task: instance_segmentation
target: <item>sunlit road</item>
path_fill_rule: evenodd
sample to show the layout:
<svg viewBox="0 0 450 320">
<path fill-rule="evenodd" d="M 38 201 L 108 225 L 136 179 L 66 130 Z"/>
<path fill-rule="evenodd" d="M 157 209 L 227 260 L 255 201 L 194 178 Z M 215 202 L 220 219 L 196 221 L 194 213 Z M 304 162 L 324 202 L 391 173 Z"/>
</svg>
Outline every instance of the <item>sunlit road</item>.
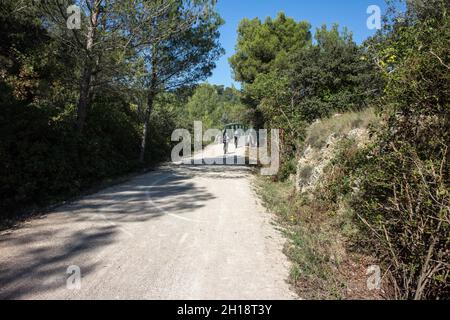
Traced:
<svg viewBox="0 0 450 320">
<path fill-rule="evenodd" d="M 0 233 L 0 298 L 6 299 L 295 299 L 287 283 L 289 265 L 282 251 L 284 240 L 273 224 L 273 216 L 265 211 L 258 202 L 251 184 L 252 174 L 246 166 L 180 166 L 170 165 L 64 206 L 43 217 L 34 219 L 17 229 Z M 208 147 L 206 157 L 221 156 L 222 150 L 220 144 Z M 81 281 L 77 282 L 76 273 L 66 273 L 80 268 Z M 236 155 L 232 146 L 230 156 Z"/>
</svg>

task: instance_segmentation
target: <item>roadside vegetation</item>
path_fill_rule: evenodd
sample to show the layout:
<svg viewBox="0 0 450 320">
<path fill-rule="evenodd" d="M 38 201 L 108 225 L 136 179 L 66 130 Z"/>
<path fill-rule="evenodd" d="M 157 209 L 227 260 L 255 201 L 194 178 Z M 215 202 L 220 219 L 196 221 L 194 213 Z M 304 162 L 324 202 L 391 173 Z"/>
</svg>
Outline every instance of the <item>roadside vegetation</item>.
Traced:
<svg viewBox="0 0 450 320">
<path fill-rule="evenodd" d="M 358 112 L 345 113 L 313 124 L 307 129 L 304 152 L 297 162 L 297 175 L 292 174 L 289 179 L 275 181 L 271 178 L 261 176 L 256 179 L 256 187 L 267 207 L 276 213 L 286 235 L 289 240 L 284 251 L 292 261 L 290 280 L 300 297 L 307 299 L 384 299 L 391 293 L 389 286 L 385 285 L 379 290 L 370 291 L 367 287 L 367 268 L 378 263 L 376 256 L 364 250 L 365 246 L 359 238 L 365 228 L 357 220 L 349 202 L 353 191 L 350 177 L 345 173 L 351 165 L 347 162 L 354 157 L 360 147 L 369 141 L 368 128 L 372 121 L 377 121 L 371 109 Z M 389 279 L 384 279 L 387 284 Z"/>
<path fill-rule="evenodd" d="M 450 168 L 448 159 L 450 111 L 450 35 L 448 31 L 450 6 L 447 0 L 426 1 L 390 1 L 382 30 L 359 46 L 354 43 L 350 32 L 337 26 L 320 28 L 312 35 L 307 22 L 297 22 L 281 14 L 274 20 L 243 20 L 239 28 L 237 51 L 230 61 L 237 79 L 243 83 L 243 96 L 254 122 L 265 128 L 282 128 L 282 166 L 278 176 L 270 179 L 259 177 L 258 188 L 267 206 L 279 215 L 290 240 L 286 250 L 293 263 L 291 280 L 303 298 L 350 298 L 448 299 L 450 290 L 450 215 L 449 178 Z M 371 264 L 381 266 L 382 284 L 380 290 L 368 291 L 365 282 L 369 276 L 364 273 Z"/>
</svg>

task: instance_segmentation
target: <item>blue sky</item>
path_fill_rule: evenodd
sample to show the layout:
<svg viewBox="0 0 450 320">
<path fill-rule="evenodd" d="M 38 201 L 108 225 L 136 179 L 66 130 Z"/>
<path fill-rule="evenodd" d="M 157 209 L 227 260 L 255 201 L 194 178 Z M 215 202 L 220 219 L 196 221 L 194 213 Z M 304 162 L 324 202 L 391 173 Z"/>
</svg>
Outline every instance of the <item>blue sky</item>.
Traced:
<svg viewBox="0 0 450 320">
<path fill-rule="evenodd" d="M 337 22 L 341 27 L 346 26 L 349 30 L 353 32 L 354 38 L 357 43 L 361 43 L 366 38 L 374 34 L 374 30 L 369 30 L 366 25 L 366 21 L 369 16 L 366 12 L 369 5 L 379 5 L 382 10 L 386 8 L 384 0 L 219 0 L 217 6 L 219 12 L 225 21 L 225 25 L 221 29 L 221 43 L 227 53 L 217 62 L 217 68 L 213 71 L 213 75 L 208 80 L 209 83 L 230 86 L 233 84 L 238 87 L 240 86 L 233 81 L 230 67 L 228 62 L 228 58 L 233 55 L 237 37 L 237 28 L 240 21 L 245 17 L 250 18 L 260 17 L 263 21 L 267 16 L 276 17 L 277 13 L 281 11 L 285 12 L 287 16 L 292 17 L 299 21 L 306 20 L 312 25 L 312 31 L 324 24 L 330 25 Z"/>
</svg>

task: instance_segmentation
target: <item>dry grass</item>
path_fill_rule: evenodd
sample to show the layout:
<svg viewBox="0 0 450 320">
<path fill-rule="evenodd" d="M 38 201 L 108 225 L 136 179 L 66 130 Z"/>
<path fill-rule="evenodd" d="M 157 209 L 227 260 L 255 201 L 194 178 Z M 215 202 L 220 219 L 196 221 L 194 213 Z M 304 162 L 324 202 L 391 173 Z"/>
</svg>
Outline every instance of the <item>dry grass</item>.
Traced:
<svg viewBox="0 0 450 320">
<path fill-rule="evenodd" d="M 307 137 L 305 141 L 305 145 L 309 145 L 312 147 L 319 149 L 325 146 L 328 139 L 332 134 L 338 137 L 342 136 L 354 129 L 361 128 L 366 128 L 375 121 L 376 117 L 374 113 L 373 109 L 366 109 L 359 112 L 351 112 L 338 115 L 332 117 L 315 123 L 307 130 Z"/>
<path fill-rule="evenodd" d="M 285 247 L 285 253 L 292 262 L 290 281 L 300 296 L 305 299 L 382 299 L 382 291 L 368 291 L 366 284 L 367 279 L 366 272 L 367 268 L 374 263 L 371 257 L 349 252 L 347 248 L 347 240 L 349 236 L 357 231 L 347 208 L 342 208 L 336 212 L 330 212 L 326 205 L 318 201 L 310 201 L 294 195 L 294 186 L 289 182 L 274 182 L 266 177 L 258 177 L 256 181 L 257 188 L 265 206 L 278 215 L 280 224 L 284 227 L 285 234 L 289 240 Z"/>
</svg>

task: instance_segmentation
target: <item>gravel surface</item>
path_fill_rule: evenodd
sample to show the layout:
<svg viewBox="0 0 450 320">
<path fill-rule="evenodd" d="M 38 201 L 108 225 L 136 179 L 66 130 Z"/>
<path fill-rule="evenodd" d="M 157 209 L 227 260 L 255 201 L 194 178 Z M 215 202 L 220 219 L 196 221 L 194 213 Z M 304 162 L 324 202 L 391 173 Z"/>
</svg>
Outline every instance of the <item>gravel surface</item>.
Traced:
<svg viewBox="0 0 450 320">
<path fill-rule="evenodd" d="M 252 188 L 252 174 L 249 168 L 242 166 L 220 166 L 166 165 L 157 170 L 56 209 L 45 216 L 33 219 L 18 229 L 0 232 L 0 298 L 5 299 L 261 299 L 296 299 L 286 282 L 290 265 L 281 250 L 285 240 L 273 224 L 274 217 L 261 206 Z M 208 157 L 221 155 L 221 145 L 212 145 L 207 150 Z M 74 281 L 76 274 L 70 273 L 78 267 L 81 273 L 81 282 Z"/>
</svg>

